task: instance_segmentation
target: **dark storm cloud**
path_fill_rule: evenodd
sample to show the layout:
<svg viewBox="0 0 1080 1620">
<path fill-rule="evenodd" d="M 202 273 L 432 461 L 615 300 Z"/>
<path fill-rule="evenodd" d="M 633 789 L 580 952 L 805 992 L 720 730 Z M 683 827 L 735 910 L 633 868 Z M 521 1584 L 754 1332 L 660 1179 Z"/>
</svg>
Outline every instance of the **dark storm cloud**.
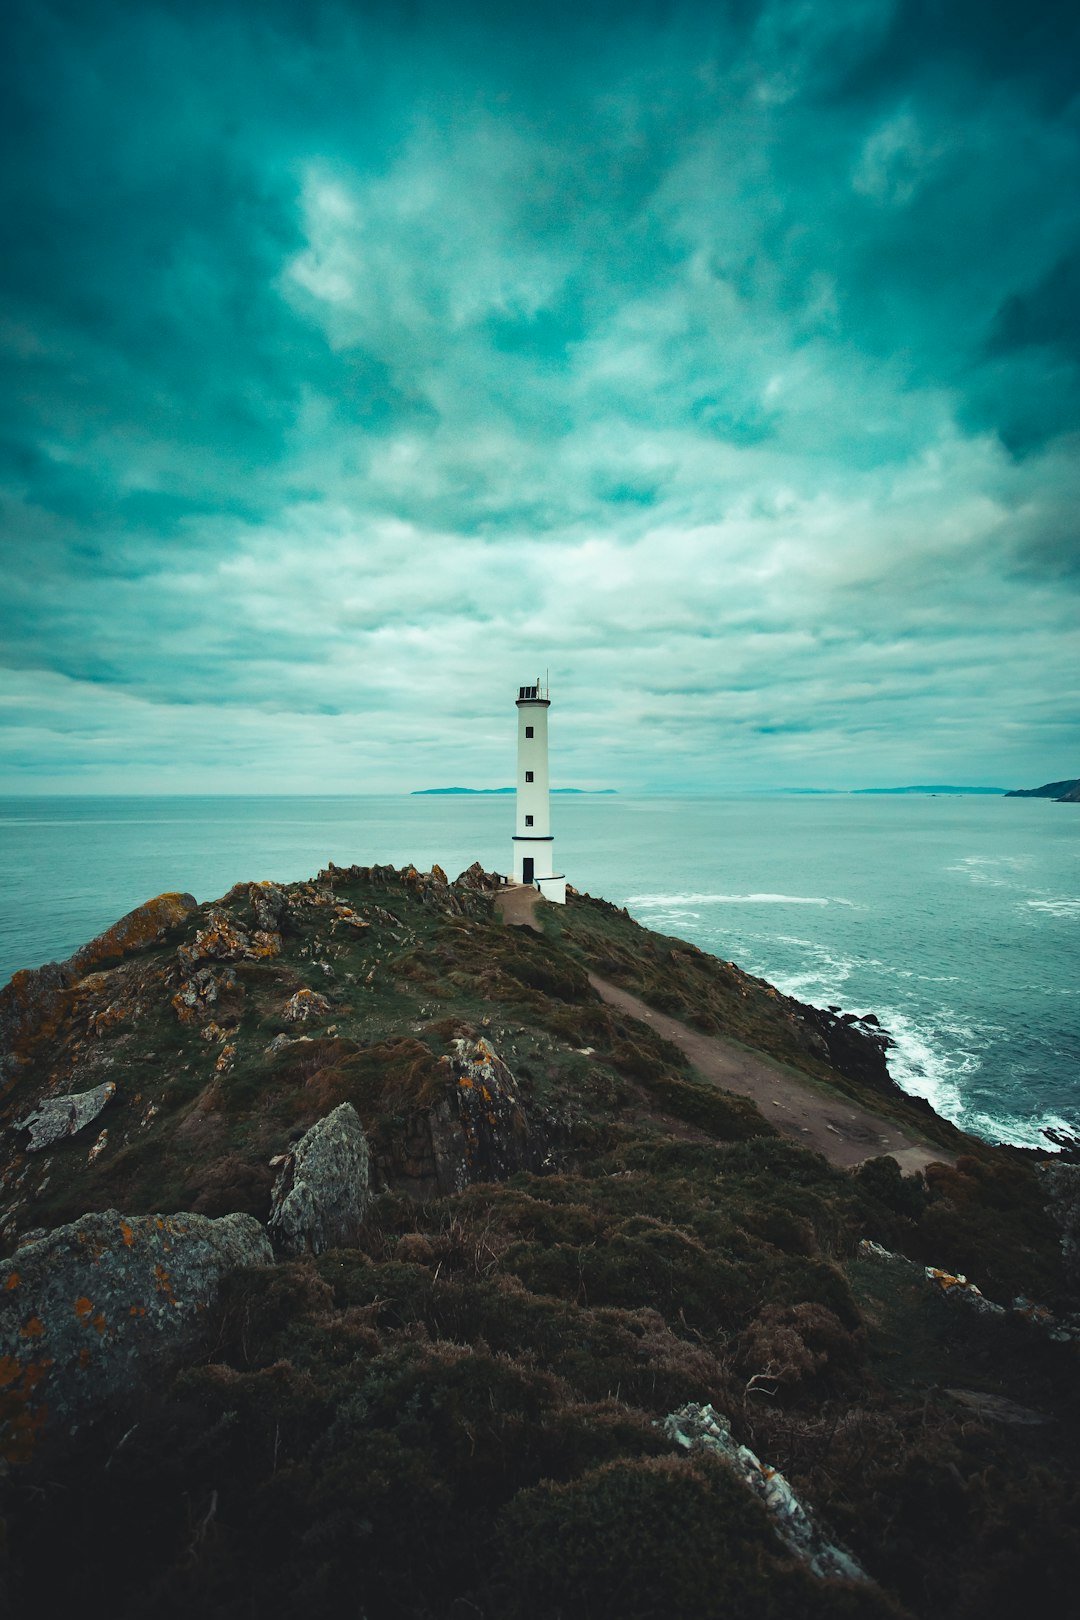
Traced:
<svg viewBox="0 0 1080 1620">
<path fill-rule="evenodd" d="M 637 782 L 922 777 L 944 756 L 985 777 L 1059 770 L 1056 755 L 1075 709 L 1070 647 L 1078 570 L 1075 435 L 1080 401 L 1075 20 L 1063 6 L 849 0 L 836 4 L 445 6 L 186 1 L 182 4 L 14 4 L 0 61 L 0 364 L 0 514 L 7 560 L 5 717 L 21 779 L 153 786 L 171 747 L 192 785 L 273 786 L 299 768 L 327 786 L 398 786 L 405 751 L 421 784 L 468 748 L 478 777 L 505 775 L 492 697 L 546 663 L 577 702 L 564 724 L 566 770 Z M 602 699 L 615 686 L 653 754 L 633 753 Z"/>
</svg>

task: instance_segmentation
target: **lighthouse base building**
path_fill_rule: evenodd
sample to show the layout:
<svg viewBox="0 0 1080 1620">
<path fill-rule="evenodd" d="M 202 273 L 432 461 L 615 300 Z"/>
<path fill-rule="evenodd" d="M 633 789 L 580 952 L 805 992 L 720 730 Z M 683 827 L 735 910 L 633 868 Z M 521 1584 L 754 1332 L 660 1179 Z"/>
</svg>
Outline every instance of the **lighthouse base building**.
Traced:
<svg viewBox="0 0 1080 1620">
<path fill-rule="evenodd" d="M 513 878 L 515 882 L 535 887 L 549 900 L 561 904 L 566 902 L 566 875 L 555 871 L 554 842 L 551 829 L 548 761 L 548 711 L 550 707 L 548 688 L 538 683 L 521 687 L 516 702 L 518 721 L 516 804 L 516 821 L 513 839 Z"/>
</svg>

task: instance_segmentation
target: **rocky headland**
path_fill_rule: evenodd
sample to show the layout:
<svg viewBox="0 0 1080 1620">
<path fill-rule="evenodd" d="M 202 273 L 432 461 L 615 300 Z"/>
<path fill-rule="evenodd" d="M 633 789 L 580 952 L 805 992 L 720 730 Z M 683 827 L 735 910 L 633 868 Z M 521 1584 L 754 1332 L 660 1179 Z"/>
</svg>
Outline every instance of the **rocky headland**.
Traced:
<svg viewBox="0 0 1080 1620">
<path fill-rule="evenodd" d="M 1045 784 L 1037 788 L 1024 790 L 1012 790 L 1003 795 L 1007 797 L 1027 797 L 1044 798 L 1061 803 L 1080 803 L 1080 779 L 1064 779 L 1062 780 Z"/>
<path fill-rule="evenodd" d="M 151 1615 L 441 1617 L 888 1616 L 959 1620 L 1069 1601 L 1077 1540 L 1078 1164 L 968 1138 L 890 1080 L 887 1035 L 871 1016 L 812 1008 L 588 895 L 515 907 L 491 874 L 332 866 L 306 884 L 243 883 L 207 906 L 175 893 L 149 902 L 63 963 L 19 973 L 0 994 L 0 1513 L 0 1595 L 16 1612 Z"/>
</svg>

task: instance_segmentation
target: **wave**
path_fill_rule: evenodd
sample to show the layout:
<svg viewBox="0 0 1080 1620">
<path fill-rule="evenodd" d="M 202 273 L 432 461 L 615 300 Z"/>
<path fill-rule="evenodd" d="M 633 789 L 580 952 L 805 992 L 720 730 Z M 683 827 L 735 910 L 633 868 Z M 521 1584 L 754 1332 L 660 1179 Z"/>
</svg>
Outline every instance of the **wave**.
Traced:
<svg viewBox="0 0 1080 1620">
<path fill-rule="evenodd" d="M 1065 917 L 1080 916 L 1080 897 L 1063 897 L 1054 899 L 1040 900 L 1030 900 L 1026 902 L 1027 906 L 1051 915 Z"/>
<path fill-rule="evenodd" d="M 1050 1112 L 1022 1117 L 1012 1114 L 1001 1117 L 984 1109 L 970 1109 L 962 1122 L 964 1128 L 984 1138 L 1019 1147 L 1037 1148 L 1049 1153 L 1059 1151 L 1045 1136 L 1045 1131 L 1052 1130 L 1068 1136 L 1076 1136 L 1080 1127 L 1077 1118 L 1066 1119 L 1056 1113 Z"/>
<path fill-rule="evenodd" d="M 943 870 L 967 876 L 972 882 L 1006 887 L 1019 874 L 1031 867 L 1034 858 L 1028 855 L 1014 856 L 974 856 L 961 858 L 957 863 L 947 866 Z"/>
<path fill-rule="evenodd" d="M 964 1100 L 964 1080 L 977 1072 L 982 1065 L 982 1055 L 972 1031 L 964 1026 L 939 1023 L 934 1031 L 928 1031 L 898 1009 L 882 1008 L 879 1012 L 881 1024 L 895 1043 L 886 1055 L 890 1075 L 905 1092 L 925 1099 L 940 1114 L 962 1128 L 971 1128 L 973 1124 Z M 949 1049 L 944 1051 L 939 1043 L 942 1035 L 949 1037 Z"/>
</svg>

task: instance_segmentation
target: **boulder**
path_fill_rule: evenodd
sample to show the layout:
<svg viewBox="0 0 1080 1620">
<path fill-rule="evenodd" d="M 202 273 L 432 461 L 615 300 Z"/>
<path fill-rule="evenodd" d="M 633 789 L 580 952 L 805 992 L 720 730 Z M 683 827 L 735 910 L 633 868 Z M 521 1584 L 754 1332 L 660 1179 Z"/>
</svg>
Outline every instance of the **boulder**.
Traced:
<svg viewBox="0 0 1080 1620">
<path fill-rule="evenodd" d="M 96 1118 L 116 1093 L 116 1082 L 108 1081 L 87 1092 L 61 1095 L 45 1099 L 35 1110 L 15 1125 L 15 1130 L 29 1130 L 30 1139 L 26 1146 L 28 1152 L 40 1151 L 59 1140 L 73 1136 Z"/>
<path fill-rule="evenodd" d="M 280 934 L 286 930 L 288 917 L 288 898 L 281 888 L 271 882 L 261 882 L 250 885 L 248 892 L 250 901 L 259 929 L 271 934 Z"/>
<path fill-rule="evenodd" d="M 283 1255 L 319 1254 L 330 1248 L 356 1244 L 370 1200 L 370 1168 L 366 1136 L 356 1111 L 350 1103 L 343 1103 L 309 1129 L 282 1164 L 273 1189 L 271 1213 L 268 1228 L 276 1250 Z"/>
<path fill-rule="evenodd" d="M 189 978 L 182 981 L 172 1000 L 172 1006 L 181 1023 L 192 1024 L 201 1023 L 212 1016 L 212 1010 L 223 996 L 238 992 L 238 983 L 235 969 L 230 966 L 215 968 L 204 966 L 195 969 Z"/>
<path fill-rule="evenodd" d="M 537 1169 L 543 1156 L 519 1100 L 513 1074 L 489 1044 L 481 1038 L 474 1043 L 456 1039 L 451 1064 L 454 1081 L 454 1098 L 441 1101 L 430 1113 L 430 1133 L 439 1192 L 445 1195 L 458 1192 L 474 1181 L 503 1181 L 520 1169 Z"/>
<path fill-rule="evenodd" d="M 78 1423 L 131 1393 L 156 1366 L 194 1342 L 224 1275 L 238 1267 L 272 1263 L 273 1253 L 261 1225 L 249 1215 L 231 1214 L 217 1220 L 194 1214 L 126 1216 L 111 1210 L 88 1215 L 23 1245 L 0 1268 L 0 1454 L 13 1461 L 26 1461 L 43 1425 Z"/>
<path fill-rule="evenodd" d="M 204 927 L 196 931 L 194 938 L 178 947 L 177 957 L 183 967 L 189 970 L 206 961 L 228 961 L 241 960 L 252 954 L 252 940 L 223 909 L 210 912 Z"/>
<path fill-rule="evenodd" d="M 458 875 L 453 886 L 475 891 L 493 891 L 504 887 L 504 880 L 499 874 L 486 872 L 479 861 L 474 861 L 471 866 Z"/>
<path fill-rule="evenodd" d="M 306 987 L 301 987 L 288 1001 L 282 1010 L 282 1015 L 289 1023 L 303 1023 L 314 1017 L 321 1017 L 330 1013 L 331 1005 L 327 998 L 320 993 Z"/>
<path fill-rule="evenodd" d="M 166 892 L 148 901 L 127 914 L 76 952 L 66 964 L 75 979 L 80 979 L 102 963 L 125 957 L 133 952 L 146 949 L 162 941 L 170 930 L 182 924 L 197 907 L 197 900 L 188 893 Z"/>
</svg>

